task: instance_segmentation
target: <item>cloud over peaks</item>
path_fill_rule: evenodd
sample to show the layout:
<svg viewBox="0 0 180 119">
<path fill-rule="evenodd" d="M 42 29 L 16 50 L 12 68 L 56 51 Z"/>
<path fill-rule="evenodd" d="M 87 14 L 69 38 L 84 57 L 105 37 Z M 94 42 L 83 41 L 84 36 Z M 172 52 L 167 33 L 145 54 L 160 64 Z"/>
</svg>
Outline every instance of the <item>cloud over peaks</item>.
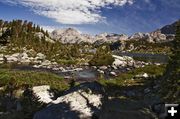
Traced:
<svg viewBox="0 0 180 119">
<path fill-rule="evenodd" d="M 106 19 L 105 17 L 101 15 L 101 13 L 100 9 L 109 5 L 122 6 L 128 4 L 133 4 L 133 0 L 5 0 L 2 2 L 4 2 L 16 5 L 22 5 L 29 8 L 34 12 L 39 15 L 45 16 L 49 18 L 53 19 L 60 23 L 65 24 L 87 24 L 96 23 L 102 21 Z"/>
</svg>

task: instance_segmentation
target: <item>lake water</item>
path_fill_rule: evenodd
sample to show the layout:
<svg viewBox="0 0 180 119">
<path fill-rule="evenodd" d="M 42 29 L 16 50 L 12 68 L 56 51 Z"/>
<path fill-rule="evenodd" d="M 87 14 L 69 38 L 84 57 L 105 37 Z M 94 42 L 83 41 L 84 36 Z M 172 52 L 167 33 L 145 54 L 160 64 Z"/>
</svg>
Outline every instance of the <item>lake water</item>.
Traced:
<svg viewBox="0 0 180 119">
<path fill-rule="evenodd" d="M 116 55 L 123 56 L 129 56 L 135 58 L 142 58 L 143 59 L 152 61 L 160 63 L 168 63 L 168 59 L 169 59 L 167 55 L 161 54 L 151 54 L 141 53 L 137 53 L 123 52 L 125 53 L 121 52 L 112 52 Z"/>
</svg>

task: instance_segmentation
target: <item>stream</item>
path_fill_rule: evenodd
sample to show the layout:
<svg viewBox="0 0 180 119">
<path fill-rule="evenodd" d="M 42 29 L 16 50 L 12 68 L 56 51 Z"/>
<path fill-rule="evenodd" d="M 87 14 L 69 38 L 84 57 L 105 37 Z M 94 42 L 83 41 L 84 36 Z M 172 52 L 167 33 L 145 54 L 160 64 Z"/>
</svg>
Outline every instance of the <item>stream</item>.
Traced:
<svg viewBox="0 0 180 119">
<path fill-rule="evenodd" d="M 61 77 L 63 77 L 67 80 L 69 80 L 73 78 L 74 80 L 75 78 L 77 82 L 85 82 L 94 81 L 98 79 L 98 72 L 94 69 L 90 67 L 83 67 L 83 70 L 77 71 L 69 71 L 65 72 L 61 71 L 56 71 L 51 69 L 43 68 L 35 68 L 31 66 L 27 65 L 28 66 L 24 66 L 18 65 L 20 66 L 16 66 L 16 67 L 12 69 L 16 70 L 27 71 L 31 71 L 48 72 L 53 73 Z"/>
</svg>

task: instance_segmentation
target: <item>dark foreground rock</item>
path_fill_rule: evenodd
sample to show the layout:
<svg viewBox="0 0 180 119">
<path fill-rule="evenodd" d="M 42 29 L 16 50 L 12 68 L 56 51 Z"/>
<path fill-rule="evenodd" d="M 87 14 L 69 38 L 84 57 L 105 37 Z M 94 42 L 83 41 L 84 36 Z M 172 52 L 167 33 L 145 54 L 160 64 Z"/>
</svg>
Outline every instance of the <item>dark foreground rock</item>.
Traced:
<svg viewBox="0 0 180 119">
<path fill-rule="evenodd" d="M 157 116 L 152 111 L 150 107 L 156 100 L 153 101 L 154 97 L 153 99 L 145 98 L 135 100 L 130 98 L 131 96 L 128 98 L 120 98 L 116 97 L 114 98 L 106 95 L 104 89 L 105 88 L 98 83 L 94 82 L 90 82 L 88 83 L 83 83 L 78 86 L 74 87 L 67 91 L 61 96 L 54 100 L 45 108 L 36 113 L 35 114 L 33 119 L 157 119 Z"/>
<path fill-rule="evenodd" d="M 128 99 L 119 99 L 115 98 L 117 99 L 112 99 L 108 101 L 103 105 L 102 110 L 100 114 L 99 119 L 157 119 L 157 118 L 149 108 L 144 105 L 143 104 L 142 102 L 138 101 L 136 101 Z"/>
<path fill-rule="evenodd" d="M 40 111 L 35 114 L 33 119 L 89 119 L 98 117 L 102 104 L 103 89 L 102 89 L 100 84 L 93 82 L 95 83 L 85 83 L 71 89 L 64 93 L 64 95 L 51 102 L 47 107 Z"/>
</svg>

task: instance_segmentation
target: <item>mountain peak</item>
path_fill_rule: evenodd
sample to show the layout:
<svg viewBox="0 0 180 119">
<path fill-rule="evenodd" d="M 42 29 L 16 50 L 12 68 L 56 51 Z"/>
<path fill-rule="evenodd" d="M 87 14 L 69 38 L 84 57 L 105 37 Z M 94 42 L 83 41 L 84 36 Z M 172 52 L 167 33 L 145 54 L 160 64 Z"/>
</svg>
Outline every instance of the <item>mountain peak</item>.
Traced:
<svg viewBox="0 0 180 119">
<path fill-rule="evenodd" d="M 161 30 L 161 33 L 166 34 L 175 34 L 176 26 L 176 25 L 178 22 L 179 21 L 180 21 L 180 20 L 178 20 L 177 21 L 169 25 L 167 25 L 163 27 L 159 30 Z"/>
</svg>

